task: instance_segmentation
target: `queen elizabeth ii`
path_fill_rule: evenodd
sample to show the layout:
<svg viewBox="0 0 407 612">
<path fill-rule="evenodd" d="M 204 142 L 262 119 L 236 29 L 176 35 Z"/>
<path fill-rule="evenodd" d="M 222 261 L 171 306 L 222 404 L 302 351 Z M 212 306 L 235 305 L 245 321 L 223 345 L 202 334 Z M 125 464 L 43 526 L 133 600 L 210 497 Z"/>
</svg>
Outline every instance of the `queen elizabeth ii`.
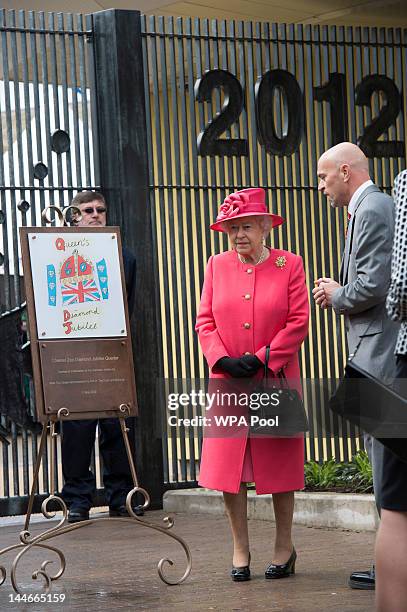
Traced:
<svg viewBox="0 0 407 612">
<path fill-rule="evenodd" d="M 309 314 L 308 296 L 301 257 L 287 251 L 265 247 L 264 240 L 271 229 L 282 224 L 284 219 L 268 211 L 265 202 L 265 191 L 259 187 L 235 192 L 226 198 L 211 229 L 228 233 L 231 250 L 211 257 L 207 266 L 196 327 L 203 352 L 211 371 L 211 378 L 233 379 L 257 377 L 266 360 L 266 346 L 269 354 L 267 366 L 271 377 L 284 370 L 288 379 L 300 382 L 298 351 L 307 334 Z M 247 518 L 247 482 L 254 482 L 257 494 L 272 493 L 276 525 L 274 549 L 271 553 L 271 562 L 264 573 L 266 578 L 279 578 L 291 576 L 295 571 L 296 554 L 291 535 L 294 504 L 294 491 L 304 487 L 304 441 L 302 435 L 293 437 L 250 437 L 248 426 L 241 436 L 206 436 L 203 443 L 199 484 L 204 487 L 222 491 L 233 539 L 232 581 L 250 580 L 250 554 Z"/>
</svg>

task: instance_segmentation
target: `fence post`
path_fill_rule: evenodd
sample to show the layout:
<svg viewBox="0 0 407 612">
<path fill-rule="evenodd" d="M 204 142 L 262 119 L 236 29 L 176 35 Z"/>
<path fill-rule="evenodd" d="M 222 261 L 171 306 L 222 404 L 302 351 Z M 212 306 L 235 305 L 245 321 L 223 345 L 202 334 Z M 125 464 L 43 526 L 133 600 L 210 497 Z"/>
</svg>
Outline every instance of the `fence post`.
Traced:
<svg viewBox="0 0 407 612">
<path fill-rule="evenodd" d="M 135 253 L 137 260 L 137 286 L 135 311 L 132 322 L 132 332 L 139 411 L 138 423 L 135 429 L 135 455 L 140 484 L 150 493 L 153 507 L 161 507 L 163 488 L 163 459 L 157 408 L 158 394 L 157 377 L 161 375 L 158 365 L 161 361 L 159 340 L 154 267 L 155 263 L 149 197 L 147 150 L 147 135 L 144 90 L 144 80 L 149 76 L 143 74 L 143 66 L 140 11 L 107 10 L 93 14 L 96 101 L 98 121 L 98 136 L 100 156 L 100 183 L 108 205 L 109 223 L 121 226 L 124 244 Z"/>
</svg>

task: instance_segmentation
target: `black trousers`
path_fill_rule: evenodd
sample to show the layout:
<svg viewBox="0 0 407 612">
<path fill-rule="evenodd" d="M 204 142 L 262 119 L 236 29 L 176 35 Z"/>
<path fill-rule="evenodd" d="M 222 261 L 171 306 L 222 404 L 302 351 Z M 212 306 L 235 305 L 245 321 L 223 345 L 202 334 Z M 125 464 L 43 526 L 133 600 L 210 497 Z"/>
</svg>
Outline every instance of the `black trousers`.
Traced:
<svg viewBox="0 0 407 612">
<path fill-rule="evenodd" d="M 96 487 L 95 475 L 90 470 L 91 453 L 94 446 L 97 425 L 99 425 L 99 448 L 103 463 L 103 481 L 107 502 L 110 508 L 116 508 L 125 503 L 127 494 L 133 487 L 133 483 L 119 421 L 116 417 L 111 419 L 68 421 L 62 422 L 62 469 L 65 482 L 61 495 L 69 509 L 89 510 L 92 506 Z M 134 420 L 130 419 L 132 425 Z"/>
<path fill-rule="evenodd" d="M 381 506 L 383 509 L 407 512 L 407 462 L 403 461 L 385 446 L 383 460 L 383 471 L 381 477 Z M 405 391 L 405 379 L 407 379 L 407 356 L 403 355 L 397 355 L 397 366 L 396 377 L 403 380 L 403 391 L 399 390 L 402 395 Z M 407 439 L 400 438 L 401 443 L 407 444 Z"/>
</svg>

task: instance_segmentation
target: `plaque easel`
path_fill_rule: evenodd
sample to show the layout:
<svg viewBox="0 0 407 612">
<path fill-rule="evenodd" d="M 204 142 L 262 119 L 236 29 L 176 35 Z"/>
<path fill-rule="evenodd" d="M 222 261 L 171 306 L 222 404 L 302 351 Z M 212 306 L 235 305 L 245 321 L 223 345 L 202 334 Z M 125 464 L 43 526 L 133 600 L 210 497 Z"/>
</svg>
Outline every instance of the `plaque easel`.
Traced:
<svg viewBox="0 0 407 612">
<path fill-rule="evenodd" d="M 125 295 L 119 228 L 79 228 L 64 227 L 67 212 L 71 207 L 62 210 L 56 207 L 50 207 L 43 212 L 43 217 L 49 224 L 48 211 L 53 210 L 61 225 L 60 231 L 74 237 L 75 233 L 96 234 L 106 232 L 117 241 L 122 296 L 123 320 L 119 334 L 110 333 L 111 339 L 97 337 L 93 340 L 86 339 L 58 340 L 55 335 L 49 339 L 46 332 L 39 332 L 34 287 L 35 275 L 30 263 L 29 236 L 33 239 L 50 232 L 55 232 L 55 228 L 21 228 L 20 233 L 29 320 L 36 402 L 39 420 L 43 423 L 39 448 L 36 460 L 24 527 L 19 536 L 20 542 L 0 550 L 0 557 L 12 551 L 18 551 L 12 562 L 10 573 L 11 584 L 16 593 L 22 594 L 18 584 L 17 571 L 20 560 L 33 549 L 41 549 L 54 553 L 59 559 L 59 570 L 50 574 L 48 566 L 52 561 L 46 558 L 32 574 L 33 580 L 41 577 L 44 581 L 45 592 L 50 592 L 53 583 L 63 575 L 66 565 L 65 557 L 61 549 L 49 543 L 53 538 L 99 522 L 110 521 L 133 524 L 160 532 L 179 543 L 185 552 L 187 567 L 179 579 L 171 579 L 165 575 L 164 568 L 165 564 L 173 565 L 173 561 L 166 557 L 158 561 L 157 571 L 162 581 L 169 585 L 180 584 L 186 580 L 191 570 L 191 554 L 188 546 L 182 538 L 171 531 L 175 521 L 170 517 L 164 517 L 162 526 L 143 519 L 134 513 L 132 501 L 137 492 L 144 497 L 143 510 L 150 506 L 149 492 L 140 487 L 128 437 L 128 430 L 125 419 L 137 413 L 131 342 L 126 332 L 129 328 L 129 320 Z M 104 418 L 118 417 L 134 486 L 127 495 L 126 502 L 129 517 L 99 517 L 71 524 L 67 523 L 68 509 L 62 498 L 54 493 L 56 467 L 56 422 L 81 418 Z M 73 370 L 58 370 L 58 364 L 53 370 L 49 365 L 53 363 L 98 359 L 98 349 L 105 355 L 107 347 L 113 352 L 117 365 L 107 369 L 117 377 L 116 389 L 113 383 L 100 394 L 94 388 L 82 392 L 95 394 L 87 402 L 86 411 L 76 412 L 68 407 L 58 405 L 67 394 L 64 384 Z M 50 495 L 42 502 L 41 511 L 45 518 L 53 519 L 56 511 L 50 508 L 51 504 L 62 512 L 62 517 L 56 526 L 50 528 L 33 537 L 29 530 L 35 494 L 38 484 L 39 472 L 47 441 L 49 445 L 49 471 Z M 97 371 L 91 364 L 86 370 L 75 370 L 79 379 L 85 371 L 88 378 Z M 80 349 L 80 358 L 60 357 L 69 353 L 77 345 Z M 6 568 L 0 564 L 0 586 L 5 582 L 7 575 Z M 82 389 L 95 380 L 78 380 Z M 95 407 L 102 399 L 107 405 L 103 411 Z M 120 396 L 124 400 L 120 405 L 112 404 L 114 398 Z M 48 297 L 56 295 L 52 286 Z M 92 357 L 89 357 L 89 347 L 92 343 Z M 76 220 L 79 211 L 75 209 Z"/>
</svg>

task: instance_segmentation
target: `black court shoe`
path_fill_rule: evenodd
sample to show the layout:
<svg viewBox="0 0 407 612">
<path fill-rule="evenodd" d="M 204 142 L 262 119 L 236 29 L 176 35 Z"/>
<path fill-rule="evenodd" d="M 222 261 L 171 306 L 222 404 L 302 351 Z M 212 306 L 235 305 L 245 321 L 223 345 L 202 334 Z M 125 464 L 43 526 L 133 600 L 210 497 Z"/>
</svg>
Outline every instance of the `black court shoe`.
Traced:
<svg viewBox="0 0 407 612">
<path fill-rule="evenodd" d="M 250 580 L 251 576 L 250 571 L 250 566 L 251 556 L 249 552 L 248 565 L 243 567 L 238 567 L 232 566 L 231 575 L 233 581 L 240 582 L 246 581 Z"/>
<path fill-rule="evenodd" d="M 287 577 L 291 575 L 295 574 L 295 566 L 297 555 L 295 550 L 293 547 L 293 551 L 290 557 L 286 563 L 279 565 L 273 563 L 268 566 L 265 572 L 265 579 L 275 579 Z"/>
</svg>

